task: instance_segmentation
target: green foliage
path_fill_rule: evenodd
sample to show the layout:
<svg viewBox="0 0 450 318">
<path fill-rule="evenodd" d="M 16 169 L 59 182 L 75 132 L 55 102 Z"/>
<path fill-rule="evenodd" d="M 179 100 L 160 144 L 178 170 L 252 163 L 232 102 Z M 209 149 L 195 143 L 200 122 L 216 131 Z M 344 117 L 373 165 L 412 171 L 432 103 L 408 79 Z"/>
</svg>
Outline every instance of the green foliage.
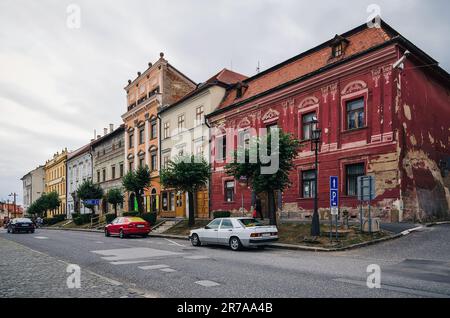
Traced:
<svg viewBox="0 0 450 318">
<path fill-rule="evenodd" d="M 195 224 L 195 213 L 196 201 L 194 198 L 195 193 L 206 186 L 210 176 L 211 167 L 202 156 L 187 155 L 185 156 L 179 156 L 172 161 L 169 162 L 167 167 L 160 172 L 160 181 L 163 186 L 167 188 L 172 188 L 184 192 L 188 192 L 190 205 L 189 203 L 189 225 L 192 226 Z"/>
<path fill-rule="evenodd" d="M 43 224 L 48 225 L 53 225 L 60 222 L 64 221 L 66 219 L 66 215 L 62 214 L 63 215 L 56 215 L 50 218 L 43 218 Z"/>
<path fill-rule="evenodd" d="M 263 138 L 267 138 L 267 143 L 268 153 L 274 155 L 278 155 L 279 161 L 279 167 L 276 173 L 272 174 L 261 174 L 261 168 L 270 166 L 270 162 L 265 164 L 261 162 L 260 156 L 257 156 L 257 163 L 249 163 L 250 153 L 250 149 L 238 149 L 234 154 L 236 160 L 232 163 L 227 164 L 225 168 L 227 174 L 233 176 L 237 179 L 245 177 L 256 193 L 260 193 L 268 191 L 283 190 L 291 185 L 289 174 L 294 169 L 293 160 L 297 155 L 300 149 L 300 142 L 290 134 L 285 133 L 279 130 L 279 144 L 276 149 L 272 149 L 271 144 L 271 135 L 256 138 L 254 142 L 259 153 L 261 150 Z M 238 156 L 245 156 L 245 163 L 237 163 Z"/>
<path fill-rule="evenodd" d="M 116 217 L 117 216 L 113 213 L 108 213 L 106 214 L 105 215 L 106 224 L 107 222 L 108 224 L 112 222 Z"/>
<path fill-rule="evenodd" d="M 127 217 L 127 216 L 131 217 L 138 216 L 140 215 L 139 211 L 132 211 L 128 212 L 124 212 L 123 211 L 122 216 Z"/>
<path fill-rule="evenodd" d="M 169 162 L 167 167 L 161 170 L 160 175 L 161 184 L 165 187 L 187 192 L 194 192 L 206 186 L 207 183 L 210 177 L 210 166 L 203 157 L 191 155 L 187 155 L 185 156 L 177 156 L 174 160 Z"/>
<path fill-rule="evenodd" d="M 150 182 L 151 173 L 149 168 L 145 164 L 145 166 L 139 168 L 133 171 L 129 171 L 122 179 L 122 183 L 126 191 L 134 193 L 137 200 L 139 213 L 144 213 L 143 203 L 143 197 L 145 190 L 151 186 L 151 180 Z"/>
<path fill-rule="evenodd" d="M 217 218 L 224 218 L 229 217 L 231 216 L 231 212 L 229 211 L 214 211 L 213 214 L 214 219 Z"/>
<path fill-rule="evenodd" d="M 103 190 L 98 184 L 94 184 L 91 180 L 86 180 L 77 188 L 76 193 L 77 197 L 83 201 L 86 200 L 93 200 L 100 199 L 102 198 L 104 194 Z M 93 214 L 94 212 L 95 205 L 87 204 L 85 204 L 85 207 L 89 208 L 92 212 Z"/>
<path fill-rule="evenodd" d="M 72 217 L 73 221 L 76 225 L 81 225 L 85 224 L 90 223 L 92 216 L 92 214 L 88 214 L 72 213 Z"/>
<path fill-rule="evenodd" d="M 124 197 L 121 190 L 119 189 L 112 189 L 110 190 L 109 190 L 106 196 L 107 202 L 113 205 L 114 207 L 114 215 L 117 216 L 117 206 L 118 204 L 122 204 L 124 200 Z"/>
<path fill-rule="evenodd" d="M 152 226 L 156 224 L 157 217 L 157 213 L 143 213 L 140 217 L 144 219 L 145 221 L 149 222 Z"/>
<path fill-rule="evenodd" d="M 227 174 L 233 176 L 237 179 L 244 178 L 256 193 L 261 193 L 265 192 L 268 194 L 269 208 L 269 215 L 271 224 L 276 224 L 275 211 L 274 191 L 282 191 L 291 185 L 289 174 L 294 168 L 293 161 L 297 155 L 300 149 L 300 142 L 291 135 L 283 132 L 279 129 L 279 142 L 273 150 L 272 147 L 272 134 L 253 138 L 250 143 L 252 149 L 240 148 L 234 152 L 234 162 L 230 163 L 225 166 L 225 170 Z M 267 154 L 273 156 L 278 156 L 278 168 L 274 174 L 264 174 L 262 168 L 271 166 L 271 162 L 261 162 L 260 152 L 265 153 L 264 149 L 265 143 L 267 146 Z M 260 155 L 255 156 L 256 162 L 249 163 L 252 152 Z M 245 163 L 238 163 L 238 158 L 245 158 Z"/>
<path fill-rule="evenodd" d="M 54 192 L 47 193 L 43 193 L 40 198 L 39 198 L 34 202 L 31 204 L 27 211 L 29 214 L 42 216 L 45 215 L 48 210 L 54 210 L 58 209 L 61 203 L 59 196 L 57 192 L 53 191 Z"/>
</svg>

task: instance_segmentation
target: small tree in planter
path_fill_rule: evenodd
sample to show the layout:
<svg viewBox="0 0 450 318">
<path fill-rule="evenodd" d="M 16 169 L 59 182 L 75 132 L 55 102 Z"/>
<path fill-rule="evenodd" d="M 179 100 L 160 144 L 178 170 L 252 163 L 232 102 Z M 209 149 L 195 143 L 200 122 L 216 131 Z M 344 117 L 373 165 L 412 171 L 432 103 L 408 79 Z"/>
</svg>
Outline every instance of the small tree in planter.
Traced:
<svg viewBox="0 0 450 318">
<path fill-rule="evenodd" d="M 114 206 L 114 212 L 116 218 L 117 216 L 117 206 L 118 204 L 122 204 L 124 200 L 124 197 L 120 189 L 112 189 L 108 191 L 107 196 L 107 201 Z"/>
<path fill-rule="evenodd" d="M 51 210 L 55 210 L 59 208 L 61 204 L 61 202 L 59 198 L 59 194 L 55 191 L 48 193 L 44 193 L 40 198 L 36 200 L 36 203 L 38 208 L 44 216 L 45 217 L 47 217 L 47 214 L 48 210 L 53 211 Z"/>
<path fill-rule="evenodd" d="M 145 190 L 149 188 L 151 185 L 150 177 L 151 179 L 151 174 L 150 170 L 147 165 L 138 168 L 134 171 L 129 171 L 123 178 L 122 183 L 126 191 L 134 193 L 137 201 L 139 214 L 141 214 L 144 212 L 143 201 L 143 197 Z"/>
<path fill-rule="evenodd" d="M 88 200 L 99 200 L 103 197 L 104 193 L 103 189 L 98 185 L 93 183 L 91 180 L 86 180 L 79 186 L 76 192 L 77 196 L 83 201 Z M 85 208 L 86 207 L 91 210 L 91 215 L 95 214 L 95 205 L 89 204 L 85 204 Z"/>
<path fill-rule="evenodd" d="M 228 175 L 234 176 L 236 180 L 245 179 L 256 193 L 261 193 L 266 192 L 268 197 L 269 217 L 271 225 L 276 225 L 275 196 L 275 191 L 282 191 L 291 184 L 289 174 L 294 167 L 293 161 L 300 149 L 300 144 L 298 140 L 291 135 L 283 132 L 277 129 L 266 135 L 259 137 L 253 137 L 250 142 L 250 147 L 243 148 L 239 147 L 234 153 L 234 162 L 230 163 L 225 166 L 225 170 Z M 276 171 L 269 171 L 273 169 L 267 169 L 273 163 L 271 158 L 278 158 L 278 166 Z M 270 161 L 262 160 L 261 153 L 270 157 Z M 278 135 L 278 144 L 274 138 Z"/>
<path fill-rule="evenodd" d="M 167 167 L 161 171 L 160 176 L 161 184 L 167 188 L 173 188 L 179 191 L 186 192 L 188 193 L 189 201 L 189 219 L 188 223 L 190 228 L 195 225 L 195 211 L 197 207 L 196 196 L 197 191 L 198 191 L 206 186 L 210 176 L 210 166 L 203 157 L 191 155 L 184 156 L 179 156 L 172 161 L 169 162 Z"/>
</svg>

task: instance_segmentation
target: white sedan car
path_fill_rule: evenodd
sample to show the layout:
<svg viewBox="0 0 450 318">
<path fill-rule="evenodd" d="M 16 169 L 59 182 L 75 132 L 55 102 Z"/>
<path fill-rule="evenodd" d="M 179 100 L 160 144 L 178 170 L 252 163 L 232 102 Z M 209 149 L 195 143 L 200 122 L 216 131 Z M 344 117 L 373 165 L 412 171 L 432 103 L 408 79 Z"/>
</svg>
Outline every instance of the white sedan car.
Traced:
<svg viewBox="0 0 450 318">
<path fill-rule="evenodd" d="M 270 243 L 278 240 L 278 231 L 276 226 L 268 226 L 264 225 L 254 218 L 238 217 L 231 218 L 216 218 L 203 228 L 192 230 L 191 229 L 189 237 L 193 246 L 198 246 L 205 244 L 228 245 L 231 249 L 235 251 L 245 247 L 264 246 Z"/>
</svg>

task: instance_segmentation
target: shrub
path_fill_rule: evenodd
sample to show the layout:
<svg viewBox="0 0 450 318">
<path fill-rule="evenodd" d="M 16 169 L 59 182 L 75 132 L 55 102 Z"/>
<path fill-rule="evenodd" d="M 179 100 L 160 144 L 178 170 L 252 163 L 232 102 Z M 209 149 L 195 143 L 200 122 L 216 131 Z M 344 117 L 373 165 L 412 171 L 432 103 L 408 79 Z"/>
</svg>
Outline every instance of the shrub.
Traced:
<svg viewBox="0 0 450 318">
<path fill-rule="evenodd" d="M 222 218 L 229 217 L 231 216 L 231 212 L 227 211 L 214 211 L 213 213 L 213 217 L 216 218 Z"/>
<path fill-rule="evenodd" d="M 104 215 L 106 216 L 105 217 L 106 223 L 108 223 L 108 224 L 112 222 L 116 217 L 114 213 L 108 213 Z"/>
<path fill-rule="evenodd" d="M 141 216 L 145 221 L 149 222 L 152 226 L 156 224 L 157 217 L 157 213 L 144 213 Z"/>
<path fill-rule="evenodd" d="M 46 218 L 43 219 L 43 224 L 46 225 L 53 225 L 60 222 L 64 221 L 66 219 L 66 215 L 62 214 L 63 215 L 56 215 L 52 217 Z"/>
<path fill-rule="evenodd" d="M 139 216 L 139 212 L 137 211 L 133 211 L 129 212 L 123 212 L 122 216 L 126 217 L 128 216 L 132 217 L 137 216 Z"/>
<path fill-rule="evenodd" d="M 74 216 L 73 221 L 76 225 L 82 225 L 83 223 L 81 217 L 75 217 Z"/>
</svg>

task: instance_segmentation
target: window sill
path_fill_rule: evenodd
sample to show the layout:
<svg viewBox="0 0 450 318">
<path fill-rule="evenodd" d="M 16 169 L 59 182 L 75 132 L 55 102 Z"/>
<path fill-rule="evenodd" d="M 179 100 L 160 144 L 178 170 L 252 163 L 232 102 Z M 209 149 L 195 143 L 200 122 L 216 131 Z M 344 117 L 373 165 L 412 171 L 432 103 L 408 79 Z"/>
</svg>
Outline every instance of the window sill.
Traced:
<svg viewBox="0 0 450 318">
<path fill-rule="evenodd" d="M 350 129 L 344 130 L 340 132 L 343 134 L 349 134 L 355 132 L 366 130 L 369 128 L 366 125 L 365 127 Z"/>
</svg>

